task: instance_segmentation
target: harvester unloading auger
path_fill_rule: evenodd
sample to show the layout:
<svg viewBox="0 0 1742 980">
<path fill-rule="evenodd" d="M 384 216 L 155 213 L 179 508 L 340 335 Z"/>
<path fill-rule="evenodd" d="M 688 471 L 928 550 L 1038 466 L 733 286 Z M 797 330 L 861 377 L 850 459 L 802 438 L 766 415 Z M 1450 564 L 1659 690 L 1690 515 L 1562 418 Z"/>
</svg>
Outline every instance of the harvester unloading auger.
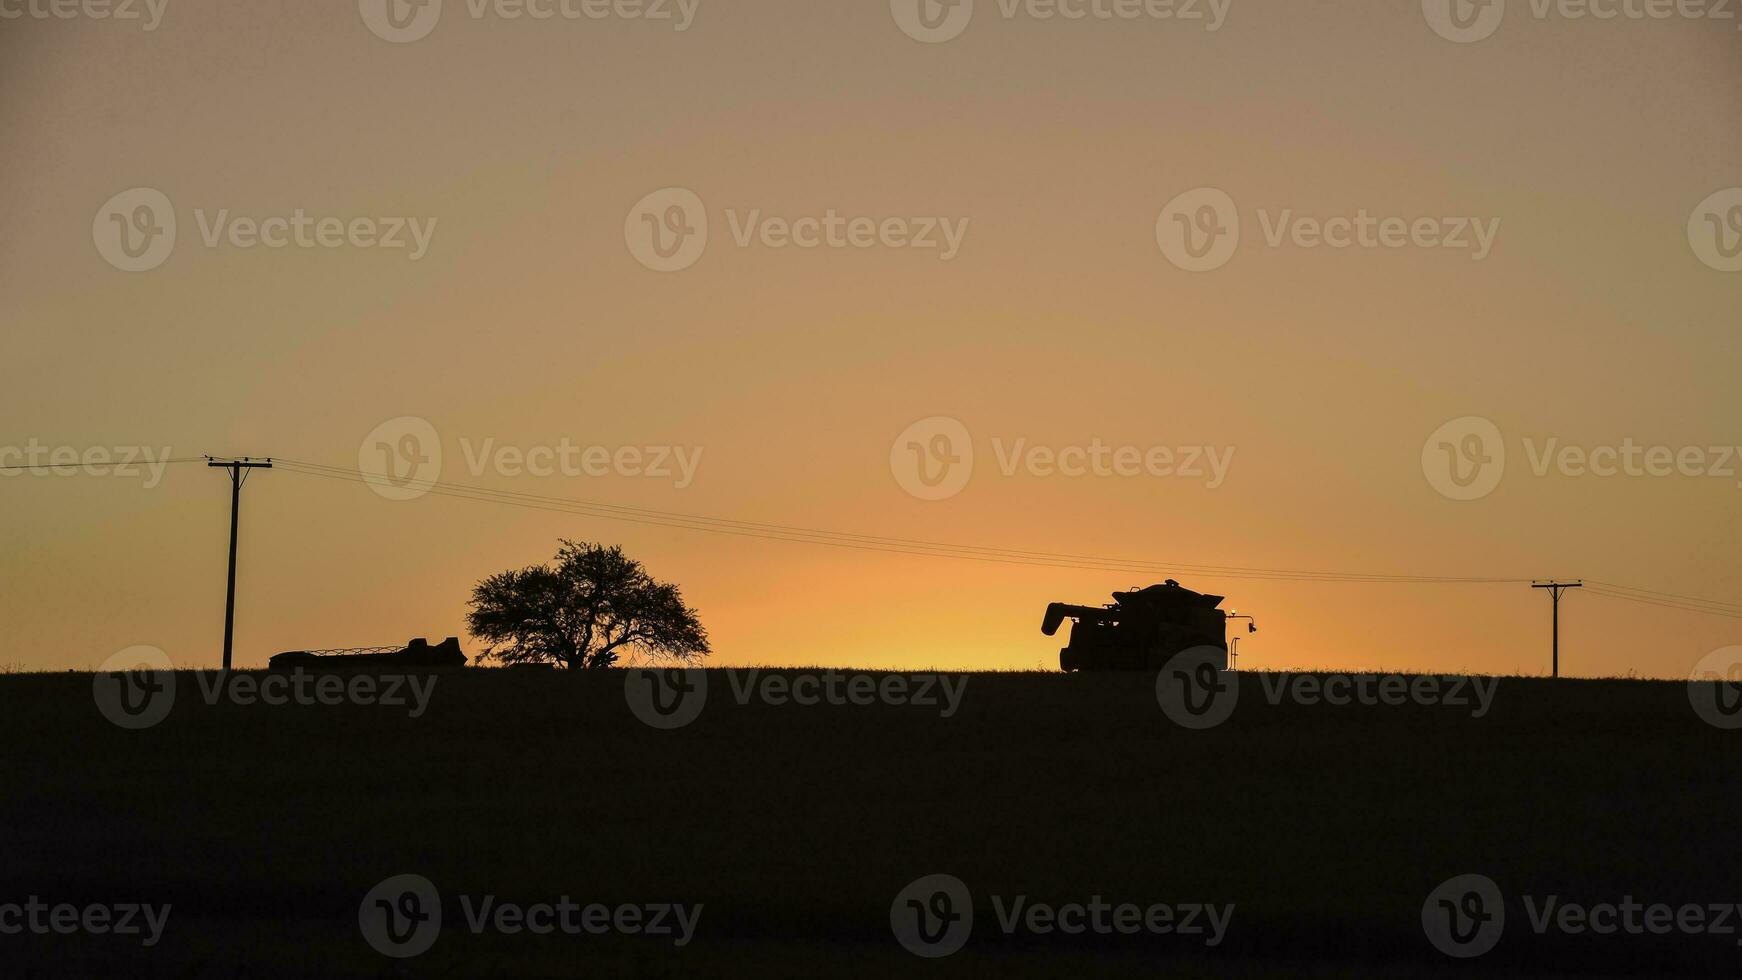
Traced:
<svg viewBox="0 0 1742 980">
<path fill-rule="evenodd" d="M 1218 609 L 1224 597 L 1193 592 L 1170 579 L 1163 584 L 1132 591 L 1112 593 L 1115 602 L 1102 608 L 1054 602 L 1047 607 L 1042 626 L 1043 635 L 1053 636 L 1065 618 L 1073 619 L 1068 645 L 1060 650 L 1060 666 L 1063 671 L 1092 670 L 1158 670 L 1176 653 L 1203 646 L 1221 651 L 1217 669 L 1228 669 L 1227 621 L 1236 615 Z M 1255 623 L 1248 628 L 1255 633 Z"/>
</svg>

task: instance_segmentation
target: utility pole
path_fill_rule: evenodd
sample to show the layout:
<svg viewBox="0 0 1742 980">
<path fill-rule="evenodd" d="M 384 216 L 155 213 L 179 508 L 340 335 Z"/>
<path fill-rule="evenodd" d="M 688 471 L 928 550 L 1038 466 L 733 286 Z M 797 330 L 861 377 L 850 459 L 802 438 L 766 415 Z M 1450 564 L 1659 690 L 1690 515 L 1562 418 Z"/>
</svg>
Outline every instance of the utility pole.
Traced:
<svg viewBox="0 0 1742 980">
<path fill-rule="evenodd" d="M 272 460 L 256 461 L 246 457 L 235 460 L 218 460 L 208 457 L 208 467 L 229 469 L 232 482 L 232 500 L 225 626 L 223 652 L 223 670 L 230 671 L 232 664 L 234 616 L 240 490 L 246 480 L 246 471 L 262 468 L 272 468 Z"/>
<path fill-rule="evenodd" d="M 1582 580 L 1566 583 L 1553 580 L 1543 583 L 1532 583 L 1532 589 L 1550 589 L 1553 609 L 1553 676 L 1558 679 L 1558 639 L 1559 635 L 1558 620 L 1558 609 L 1562 594 L 1565 590 L 1582 587 Z"/>
</svg>

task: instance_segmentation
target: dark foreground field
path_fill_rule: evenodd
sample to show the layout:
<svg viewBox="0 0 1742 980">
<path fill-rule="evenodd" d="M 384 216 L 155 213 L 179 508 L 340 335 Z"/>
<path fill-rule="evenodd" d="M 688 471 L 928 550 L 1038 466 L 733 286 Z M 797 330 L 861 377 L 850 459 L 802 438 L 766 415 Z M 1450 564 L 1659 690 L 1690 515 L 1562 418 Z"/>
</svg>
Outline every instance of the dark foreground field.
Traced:
<svg viewBox="0 0 1742 980">
<path fill-rule="evenodd" d="M 1239 710 L 1212 731 L 1185 731 L 1162 715 L 1150 676 L 968 675 L 959 712 L 945 719 L 937 706 L 739 704 L 724 672 L 710 672 L 707 707 L 690 726 L 663 732 L 641 724 L 626 705 L 623 673 L 576 676 L 479 671 L 441 676 L 422 718 L 396 707 L 206 704 L 192 675 L 180 674 L 174 711 L 156 728 L 122 731 L 95 709 L 91 674 L 1 676 L 0 903 L 169 903 L 173 911 L 155 948 L 123 936 L 0 935 L 4 976 L 431 977 L 802 975 L 1229 976 L 1736 975 L 1738 935 L 1537 934 L 1522 899 L 1712 905 L 1742 900 L 1742 734 L 1708 727 L 1690 708 L 1685 683 L 1501 681 L 1485 718 L 1467 706 L 1270 704 L 1256 674 L 1243 675 Z M 669 937 L 471 933 L 459 896 L 511 902 L 702 903 L 693 941 L 678 949 Z M 1052 903 L 1234 904 L 1224 941 L 1174 935 L 1004 935 L 991 896 Z M 1491 953 L 1463 962 L 1438 953 L 1423 935 L 1422 904 L 1440 883 L 1470 872 L 1489 876 L 1505 894 L 1505 934 Z M 399 962 L 380 955 L 360 935 L 359 904 L 380 881 L 407 872 L 427 877 L 441 892 L 444 928 L 428 953 Z M 890 904 L 912 880 L 938 872 L 957 876 L 975 896 L 973 933 L 960 953 L 920 960 L 895 942 Z"/>
</svg>

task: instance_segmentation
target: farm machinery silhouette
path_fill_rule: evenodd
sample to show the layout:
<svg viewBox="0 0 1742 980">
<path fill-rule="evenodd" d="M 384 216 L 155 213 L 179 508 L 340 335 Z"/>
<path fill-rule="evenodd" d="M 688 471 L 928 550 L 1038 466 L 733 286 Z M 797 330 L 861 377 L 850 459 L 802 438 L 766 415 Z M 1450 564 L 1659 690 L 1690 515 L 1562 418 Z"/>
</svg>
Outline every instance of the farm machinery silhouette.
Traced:
<svg viewBox="0 0 1742 980">
<path fill-rule="evenodd" d="M 424 638 L 414 638 L 404 647 L 370 647 L 333 650 L 285 652 L 269 658 L 269 669 L 277 671 L 305 670 L 310 671 L 430 670 L 464 668 L 468 662 L 457 637 L 450 637 L 437 645 Z"/>
<path fill-rule="evenodd" d="M 1196 648 L 1211 648 L 1219 653 L 1218 669 L 1228 669 L 1230 644 L 1227 638 L 1227 623 L 1235 618 L 1248 620 L 1248 632 L 1257 632 L 1251 617 L 1219 609 L 1224 597 L 1197 593 L 1170 579 L 1163 584 L 1113 594 L 1114 603 L 1096 607 L 1054 602 L 1047 607 L 1041 628 L 1044 635 L 1054 636 L 1065 619 L 1073 620 L 1068 643 L 1060 652 L 1060 666 L 1063 671 L 1096 670 L 1158 670 L 1175 654 Z"/>
</svg>

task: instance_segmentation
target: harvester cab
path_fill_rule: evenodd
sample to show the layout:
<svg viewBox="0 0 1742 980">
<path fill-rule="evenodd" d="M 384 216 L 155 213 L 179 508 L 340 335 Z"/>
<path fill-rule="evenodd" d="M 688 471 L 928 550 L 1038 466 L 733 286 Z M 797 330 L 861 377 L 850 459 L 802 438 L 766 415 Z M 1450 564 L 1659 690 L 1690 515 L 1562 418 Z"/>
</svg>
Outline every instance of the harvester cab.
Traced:
<svg viewBox="0 0 1742 980">
<path fill-rule="evenodd" d="M 1224 597 L 1193 592 L 1171 579 L 1162 584 L 1113 594 L 1114 603 L 1099 607 L 1054 603 L 1047 607 L 1041 628 L 1044 635 L 1053 636 L 1066 618 L 1073 621 L 1067 645 L 1060 650 L 1060 666 L 1063 671 L 1092 670 L 1157 670 L 1177 653 L 1202 646 L 1221 651 L 1219 669 L 1227 669 L 1227 622 L 1232 615 L 1219 609 Z"/>
</svg>

